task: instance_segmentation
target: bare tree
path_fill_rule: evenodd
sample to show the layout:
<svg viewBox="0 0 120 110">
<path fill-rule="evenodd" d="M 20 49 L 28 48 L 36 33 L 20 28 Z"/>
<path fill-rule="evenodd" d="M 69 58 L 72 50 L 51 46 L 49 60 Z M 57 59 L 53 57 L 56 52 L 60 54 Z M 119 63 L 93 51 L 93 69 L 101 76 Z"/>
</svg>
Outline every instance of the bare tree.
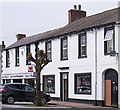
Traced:
<svg viewBox="0 0 120 110">
<path fill-rule="evenodd" d="M 36 65 L 35 64 L 36 75 L 36 79 L 35 77 L 36 83 L 36 95 L 34 99 L 34 104 L 39 106 L 44 105 L 43 96 L 42 98 L 41 89 L 41 82 L 40 84 L 41 80 L 40 81 L 41 77 L 41 72 L 44 67 L 49 63 L 49 61 L 46 56 L 46 52 L 45 54 L 44 50 L 39 50 L 37 54 L 37 58 L 35 59 L 33 58 L 31 53 L 28 54 L 27 59 L 29 61 L 31 61 L 35 63 Z"/>
</svg>

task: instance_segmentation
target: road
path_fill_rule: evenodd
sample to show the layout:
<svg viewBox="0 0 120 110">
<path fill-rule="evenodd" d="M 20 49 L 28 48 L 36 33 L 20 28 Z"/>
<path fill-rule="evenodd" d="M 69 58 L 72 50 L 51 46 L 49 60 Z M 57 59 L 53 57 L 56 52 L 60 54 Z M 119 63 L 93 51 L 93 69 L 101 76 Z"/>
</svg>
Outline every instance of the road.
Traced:
<svg viewBox="0 0 120 110">
<path fill-rule="evenodd" d="M 31 107 L 32 103 L 20 102 L 18 102 L 13 105 L 6 105 L 8 104 L 4 105 L 3 103 L 2 108 L 2 110 L 120 110 L 120 109 L 116 108 L 77 108 L 64 106 L 53 104 L 48 104 L 47 106 L 43 107 L 38 107 L 32 106 Z"/>
</svg>

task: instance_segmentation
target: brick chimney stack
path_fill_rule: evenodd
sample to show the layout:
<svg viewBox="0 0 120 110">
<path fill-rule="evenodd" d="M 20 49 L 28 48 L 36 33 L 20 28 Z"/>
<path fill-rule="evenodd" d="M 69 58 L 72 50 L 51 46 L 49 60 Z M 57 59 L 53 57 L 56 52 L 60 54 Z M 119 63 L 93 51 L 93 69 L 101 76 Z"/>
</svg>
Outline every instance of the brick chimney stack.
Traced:
<svg viewBox="0 0 120 110">
<path fill-rule="evenodd" d="M 86 11 L 81 10 L 81 5 L 78 5 L 78 10 L 77 11 L 77 6 L 75 5 L 74 4 L 74 9 L 69 10 L 68 12 L 68 16 L 69 24 L 74 21 L 81 18 L 86 17 Z"/>
<path fill-rule="evenodd" d="M 26 34 L 17 34 L 16 37 L 17 37 L 17 41 L 22 39 L 26 37 Z"/>
</svg>

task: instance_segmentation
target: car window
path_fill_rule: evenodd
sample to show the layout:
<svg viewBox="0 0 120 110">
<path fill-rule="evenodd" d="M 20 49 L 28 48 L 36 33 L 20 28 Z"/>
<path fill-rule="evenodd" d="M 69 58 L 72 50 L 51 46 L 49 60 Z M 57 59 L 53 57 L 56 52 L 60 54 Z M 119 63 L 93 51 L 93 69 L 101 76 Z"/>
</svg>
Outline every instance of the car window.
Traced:
<svg viewBox="0 0 120 110">
<path fill-rule="evenodd" d="M 24 89 L 27 91 L 33 91 L 34 89 L 30 86 L 26 85 Z"/>
<path fill-rule="evenodd" d="M 17 84 L 13 85 L 15 84 L 12 84 L 7 86 L 11 87 L 9 88 L 16 89 L 21 89 L 21 85 Z"/>
</svg>

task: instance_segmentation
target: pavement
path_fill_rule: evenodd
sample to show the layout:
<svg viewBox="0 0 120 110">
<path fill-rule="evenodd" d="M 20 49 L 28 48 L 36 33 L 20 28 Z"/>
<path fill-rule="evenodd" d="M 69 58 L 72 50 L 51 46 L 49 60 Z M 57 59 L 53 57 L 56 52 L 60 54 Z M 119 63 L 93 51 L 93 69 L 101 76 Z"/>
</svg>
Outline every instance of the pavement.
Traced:
<svg viewBox="0 0 120 110">
<path fill-rule="evenodd" d="M 39 106 L 32 106 L 33 103 L 31 102 L 15 102 L 15 104 L 14 105 L 2 104 L 2 108 L 29 108 L 27 109 L 33 108 L 37 108 L 42 109 L 42 108 L 46 109 L 44 108 L 49 109 L 47 108 L 51 109 L 49 108 L 54 109 L 55 109 L 59 108 L 63 110 L 70 109 L 81 109 L 79 108 L 83 109 L 82 108 L 86 110 L 85 108 L 88 108 L 92 110 L 95 109 L 96 110 L 97 109 L 101 109 L 99 110 L 104 109 L 105 110 L 105 109 L 109 110 L 113 108 L 112 107 L 108 107 L 96 106 L 90 104 L 76 103 L 61 101 L 53 101 L 53 100 L 49 102 L 48 103 L 47 105 L 43 107 Z"/>
<path fill-rule="evenodd" d="M 87 104 L 79 103 L 68 102 L 62 101 L 51 101 L 47 103 L 49 104 L 47 105 L 52 104 L 50 105 L 55 104 L 56 105 L 69 107 L 76 108 L 113 108 L 111 107 L 107 107 L 99 106 L 95 106 L 91 104 Z"/>
</svg>

